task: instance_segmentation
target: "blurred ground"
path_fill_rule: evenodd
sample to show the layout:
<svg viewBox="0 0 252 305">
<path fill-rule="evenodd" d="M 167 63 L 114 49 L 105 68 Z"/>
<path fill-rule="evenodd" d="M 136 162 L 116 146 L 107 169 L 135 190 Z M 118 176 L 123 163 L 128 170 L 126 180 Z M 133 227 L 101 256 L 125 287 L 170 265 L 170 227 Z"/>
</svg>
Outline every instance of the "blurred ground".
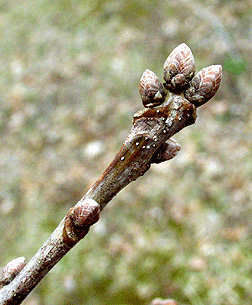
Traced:
<svg viewBox="0 0 252 305">
<path fill-rule="evenodd" d="M 13 258 L 24 256 L 29 260 L 50 234 L 71 206 L 77 202 L 110 162 L 129 132 L 133 114 L 142 107 L 138 91 L 139 79 L 146 68 L 152 69 L 161 79 L 164 61 L 174 47 L 184 42 L 192 49 L 198 70 L 212 64 L 223 64 L 223 78 L 221 86 L 215 98 L 199 109 L 196 123 L 175 136 L 183 149 L 175 159 L 152 167 L 146 175 L 124 189 L 103 211 L 101 219 L 90 232 L 47 276 L 25 301 L 25 305 L 56 304 L 115 304 L 120 305 L 149 304 L 153 298 L 173 298 L 180 304 L 240 305 L 252 303 L 252 255 L 251 251 L 252 185 L 251 129 L 252 125 L 251 59 L 252 55 L 252 5 L 250 0 L 232 1 L 213 0 L 209 1 L 186 0 L 172 1 L 99 1 L 1 0 L 0 5 L 0 165 L 1 172 L 0 181 L 0 263 L 2 267 Z"/>
</svg>

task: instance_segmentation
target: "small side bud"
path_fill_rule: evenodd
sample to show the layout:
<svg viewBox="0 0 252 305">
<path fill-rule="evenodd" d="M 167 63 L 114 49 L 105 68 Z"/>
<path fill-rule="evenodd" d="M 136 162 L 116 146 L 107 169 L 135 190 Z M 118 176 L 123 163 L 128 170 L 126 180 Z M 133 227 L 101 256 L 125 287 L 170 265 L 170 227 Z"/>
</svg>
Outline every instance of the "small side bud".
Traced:
<svg viewBox="0 0 252 305">
<path fill-rule="evenodd" d="M 73 222 L 77 227 L 90 226 L 97 222 L 99 220 L 100 212 L 100 206 L 95 200 L 91 199 L 86 199 L 78 206 L 74 207 L 71 213 L 71 217 L 73 221 Z"/>
<path fill-rule="evenodd" d="M 97 222 L 99 220 L 100 212 L 100 205 L 94 200 L 89 198 L 80 202 L 75 206 L 69 210 L 68 214 L 66 215 L 65 222 L 63 230 L 63 239 L 64 243 L 70 246 L 74 245 L 76 243 L 81 239 L 88 233 L 90 226 Z"/>
<path fill-rule="evenodd" d="M 204 68 L 196 74 L 190 83 L 188 88 L 185 92 L 184 95 L 186 99 L 197 107 L 198 107 L 202 105 L 212 98 L 216 93 L 220 85 L 222 74 L 222 66 L 220 65 L 211 65 L 211 66 Z"/>
<path fill-rule="evenodd" d="M 179 152 L 181 148 L 180 144 L 176 141 L 173 139 L 171 138 L 166 141 L 166 142 L 162 144 L 154 154 L 152 157 L 151 162 L 152 163 L 160 163 L 171 159 L 175 157 Z"/>
<path fill-rule="evenodd" d="M 9 284 L 20 272 L 24 267 L 26 263 L 25 262 L 25 257 L 19 257 L 15 259 L 14 259 L 7 264 L 3 269 L 2 272 L 1 285 L 3 286 Z"/>
<path fill-rule="evenodd" d="M 146 69 L 142 76 L 140 80 L 139 91 L 142 101 L 143 105 L 148 108 L 150 108 L 161 105 L 164 102 L 166 95 L 165 89 L 159 79 L 155 73 L 147 69 Z"/>
<path fill-rule="evenodd" d="M 195 73 L 196 69 L 193 55 L 189 47 L 184 43 L 182 43 L 173 50 L 168 57 L 164 64 L 164 78 L 165 82 L 164 86 L 171 92 L 176 93 L 180 93 L 187 87 L 189 82 L 193 77 Z"/>
</svg>

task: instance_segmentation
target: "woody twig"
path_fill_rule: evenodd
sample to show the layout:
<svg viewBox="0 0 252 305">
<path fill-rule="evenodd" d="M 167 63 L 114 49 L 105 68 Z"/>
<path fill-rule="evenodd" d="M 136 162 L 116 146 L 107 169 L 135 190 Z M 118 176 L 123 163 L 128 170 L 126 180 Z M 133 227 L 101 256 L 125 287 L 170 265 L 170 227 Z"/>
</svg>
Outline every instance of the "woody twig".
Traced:
<svg viewBox="0 0 252 305">
<path fill-rule="evenodd" d="M 161 83 L 156 74 L 149 70 L 144 71 L 140 81 L 140 94 L 145 108 L 134 115 L 132 128 L 126 140 L 110 165 L 79 202 L 71 209 L 48 239 L 31 260 L 25 266 L 23 258 L 13 260 L 4 268 L 1 282 L 0 299 L 0 304 L 20 304 L 29 293 L 65 254 L 88 233 L 90 226 L 99 220 L 100 212 L 107 204 L 120 190 L 146 172 L 150 167 L 152 163 L 160 163 L 175 157 L 181 146 L 171 137 L 185 127 L 194 123 L 196 119 L 196 108 L 205 103 L 214 96 L 220 85 L 222 70 L 220 65 L 211 66 L 203 69 L 195 75 L 195 65 L 192 53 L 188 46 L 183 43 L 173 50 L 167 59 L 164 66 L 164 84 Z"/>
</svg>

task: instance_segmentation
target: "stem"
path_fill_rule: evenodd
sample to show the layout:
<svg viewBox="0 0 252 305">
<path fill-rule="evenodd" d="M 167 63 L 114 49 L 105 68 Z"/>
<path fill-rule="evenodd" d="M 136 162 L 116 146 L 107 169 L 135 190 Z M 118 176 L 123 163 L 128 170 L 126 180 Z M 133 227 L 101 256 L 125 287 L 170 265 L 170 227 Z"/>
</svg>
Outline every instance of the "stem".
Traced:
<svg viewBox="0 0 252 305">
<path fill-rule="evenodd" d="M 74 245 L 88 233 L 91 224 L 76 225 L 73 221 L 73 215 L 77 211 L 76 207 L 86 207 L 86 199 L 94 199 L 100 206 L 101 211 L 106 205 L 120 190 L 143 174 L 150 168 L 151 164 L 161 162 L 171 158 L 163 157 L 165 152 L 170 149 L 167 140 L 173 135 L 185 127 L 195 122 L 196 116 L 196 107 L 190 103 L 179 95 L 172 95 L 168 101 L 162 106 L 154 108 L 145 109 L 139 112 L 134 115 L 133 126 L 128 137 L 112 162 L 105 171 L 100 178 L 88 191 L 84 196 L 69 212 L 54 231 L 49 238 L 30 261 L 12 281 L 1 289 L 0 294 L 0 304 L 20 304 L 26 297 L 29 293 L 54 266 Z"/>
<path fill-rule="evenodd" d="M 168 105 L 156 108 L 146 109 L 135 114 L 132 129 L 129 135 L 118 153 L 112 162 L 100 178 L 90 189 L 82 199 L 91 198 L 97 201 L 103 209 L 108 202 L 123 188 L 129 183 L 145 173 L 150 167 L 151 163 L 155 163 L 152 158 L 162 145 L 165 142 L 176 133 L 185 127 L 195 122 L 196 118 L 196 112 L 195 108 L 192 104 L 176 95 L 172 95 Z"/>
</svg>

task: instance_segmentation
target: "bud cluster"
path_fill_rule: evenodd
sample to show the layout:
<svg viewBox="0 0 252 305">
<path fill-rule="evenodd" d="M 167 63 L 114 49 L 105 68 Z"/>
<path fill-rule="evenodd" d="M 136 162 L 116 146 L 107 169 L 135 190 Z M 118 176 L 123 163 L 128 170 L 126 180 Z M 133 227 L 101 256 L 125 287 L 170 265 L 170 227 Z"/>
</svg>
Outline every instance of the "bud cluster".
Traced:
<svg viewBox="0 0 252 305">
<path fill-rule="evenodd" d="M 165 81 L 163 85 L 155 73 L 147 69 L 143 74 L 140 80 L 139 92 L 144 106 L 150 108 L 162 105 L 166 98 L 168 91 L 175 94 L 183 94 L 186 99 L 197 107 L 201 106 L 213 97 L 217 91 L 220 85 L 222 74 L 222 69 L 221 65 L 214 65 L 204 68 L 195 75 L 196 69 L 194 58 L 190 48 L 184 43 L 182 43 L 171 52 L 164 64 L 164 79 Z"/>
</svg>

